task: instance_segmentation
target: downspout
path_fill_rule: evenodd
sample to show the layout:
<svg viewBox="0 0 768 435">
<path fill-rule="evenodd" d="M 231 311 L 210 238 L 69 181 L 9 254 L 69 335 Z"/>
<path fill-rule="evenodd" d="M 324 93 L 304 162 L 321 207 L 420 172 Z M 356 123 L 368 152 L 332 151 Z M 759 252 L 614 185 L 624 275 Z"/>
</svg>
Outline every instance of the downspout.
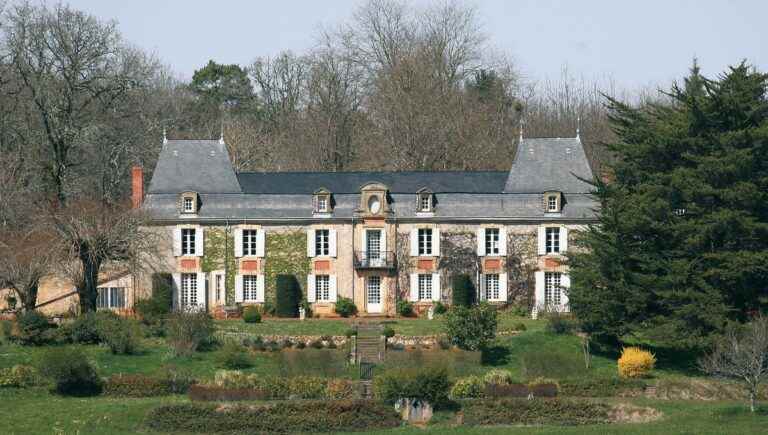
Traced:
<svg viewBox="0 0 768 435">
<path fill-rule="evenodd" d="M 355 221 L 354 210 L 353 212 L 351 223 L 352 241 L 352 258 L 351 256 L 352 264 L 352 273 L 353 277 L 352 282 L 352 300 L 354 304 L 355 298 L 355 293 L 357 273 L 355 266 Z"/>
<path fill-rule="evenodd" d="M 393 259 L 394 267 L 395 290 L 394 305 L 396 315 L 397 313 L 397 305 L 399 301 L 400 286 L 399 285 L 399 265 L 397 264 L 398 240 L 398 224 L 396 212 L 394 214 L 394 228 Z"/>
<path fill-rule="evenodd" d="M 225 293 L 224 298 L 224 306 L 226 307 L 228 304 L 227 297 L 229 292 L 227 288 L 228 264 L 229 249 L 228 245 L 228 241 L 230 229 L 229 219 L 225 219 L 225 247 L 224 270 L 224 289 Z"/>
</svg>

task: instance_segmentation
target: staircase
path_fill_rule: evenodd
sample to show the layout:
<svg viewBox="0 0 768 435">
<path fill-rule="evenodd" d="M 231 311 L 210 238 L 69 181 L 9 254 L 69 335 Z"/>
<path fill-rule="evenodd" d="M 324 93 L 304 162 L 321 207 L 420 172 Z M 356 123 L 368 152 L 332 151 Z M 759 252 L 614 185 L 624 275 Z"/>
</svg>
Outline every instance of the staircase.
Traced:
<svg viewBox="0 0 768 435">
<path fill-rule="evenodd" d="M 373 371 L 375 364 L 384 360 L 385 344 L 381 337 L 383 328 L 381 324 L 377 322 L 362 322 L 357 325 L 356 350 L 356 361 L 360 369 L 360 379 L 361 393 L 363 398 L 371 398 L 373 395 L 372 387 Z"/>
</svg>

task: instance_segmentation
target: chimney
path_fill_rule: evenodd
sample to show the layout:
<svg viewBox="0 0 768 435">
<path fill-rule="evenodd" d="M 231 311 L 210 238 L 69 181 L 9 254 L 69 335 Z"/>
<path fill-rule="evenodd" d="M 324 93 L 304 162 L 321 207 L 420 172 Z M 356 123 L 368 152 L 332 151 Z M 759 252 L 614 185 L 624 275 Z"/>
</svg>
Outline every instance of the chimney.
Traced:
<svg viewBox="0 0 768 435">
<path fill-rule="evenodd" d="M 131 173 L 132 181 L 132 197 L 131 195 L 132 203 L 132 208 L 136 209 L 141 207 L 142 203 L 143 203 L 144 191 L 143 170 L 141 166 L 133 166 Z"/>
</svg>

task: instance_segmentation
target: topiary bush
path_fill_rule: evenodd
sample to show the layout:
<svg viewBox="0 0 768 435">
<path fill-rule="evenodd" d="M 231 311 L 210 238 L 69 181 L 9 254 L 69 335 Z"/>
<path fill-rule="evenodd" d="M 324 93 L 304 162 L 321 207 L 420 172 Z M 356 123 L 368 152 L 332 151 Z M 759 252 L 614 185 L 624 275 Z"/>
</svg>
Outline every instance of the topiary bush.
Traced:
<svg viewBox="0 0 768 435">
<path fill-rule="evenodd" d="M 453 276 L 452 280 L 452 305 L 456 308 L 461 306 L 466 307 L 473 305 L 475 297 L 475 288 L 470 276 L 467 274 L 461 274 Z"/>
<path fill-rule="evenodd" d="M 450 393 L 450 397 L 454 399 L 477 398 L 485 397 L 485 392 L 486 384 L 482 377 L 476 376 L 470 376 L 458 379 L 451 388 Z"/>
<path fill-rule="evenodd" d="M 80 396 L 98 395 L 102 389 L 102 383 L 95 368 L 83 352 L 77 348 L 65 347 L 51 349 L 45 352 L 38 361 L 37 367 L 41 375 L 51 380 L 55 392 L 63 395 Z"/>
<path fill-rule="evenodd" d="M 357 308 L 351 299 L 342 297 L 338 297 L 337 301 L 333 310 L 342 317 L 349 317 L 357 313 Z"/>
<path fill-rule="evenodd" d="M 298 281 L 294 275 L 281 274 L 276 276 L 276 316 L 292 318 L 298 317 L 298 311 L 300 303 L 302 299 L 301 289 Z"/>
<path fill-rule="evenodd" d="M 413 303 L 409 301 L 405 300 L 401 300 L 397 302 L 396 309 L 399 316 L 406 317 L 410 317 L 414 315 L 414 310 Z"/>
<path fill-rule="evenodd" d="M 482 303 L 474 307 L 458 306 L 453 307 L 447 314 L 445 318 L 445 326 L 446 332 L 452 343 L 465 350 L 478 350 L 486 346 L 495 336 L 498 322 L 496 309 L 492 306 L 486 303 Z"/>
<path fill-rule="evenodd" d="M 387 326 L 383 329 L 382 334 L 383 336 L 387 338 L 391 338 L 395 336 L 395 330 L 389 326 Z"/>
<path fill-rule="evenodd" d="M 55 331 L 55 325 L 51 324 L 46 316 L 37 311 L 26 311 L 18 315 L 16 322 L 17 324 L 18 333 L 12 336 L 14 340 L 24 345 L 42 345 L 51 343 L 55 341 L 57 337 Z"/>
<path fill-rule="evenodd" d="M 175 356 L 188 356 L 199 350 L 209 348 L 214 342 L 214 323 L 212 318 L 207 313 L 201 312 L 177 312 L 170 315 L 166 323 L 166 330 L 165 334 L 167 342 L 171 347 L 172 351 Z"/>
<path fill-rule="evenodd" d="M 621 357 L 618 360 L 618 368 L 619 376 L 623 378 L 639 378 L 647 376 L 654 367 L 656 360 L 655 355 L 648 351 L 635 347 L 626 347 L 622 349 Z"/>
<path fill-rule="evenodd" d="M 424 400 L 436 407 L 446 404 L 450 387 L 450 383 L 445 369 L 424 368 L 415 370 L 407 369 L 400 369 L 390 370 L 381 375 L 374 378 L 373 388 L 376 397 L 388 403 L 393 403 L 400 399 L 405 398 Z"/>
<path fill-rule="evenodd" d="M 220 351 L 218 358 L 218 362 L 220 366 L 226 369 L 234 370 L 247 368 L 252 366 L 252 362 L 250 357 L 244 347 L 234 342 L 227 342 Z"/>
<path fill-rule="evenodd" d="M 259 311 L 258 307 L 254 306 L 246 306 L 243 311 L 242 317 L 245 323 L 261 323 L 261 314 Z"/>
</svg>

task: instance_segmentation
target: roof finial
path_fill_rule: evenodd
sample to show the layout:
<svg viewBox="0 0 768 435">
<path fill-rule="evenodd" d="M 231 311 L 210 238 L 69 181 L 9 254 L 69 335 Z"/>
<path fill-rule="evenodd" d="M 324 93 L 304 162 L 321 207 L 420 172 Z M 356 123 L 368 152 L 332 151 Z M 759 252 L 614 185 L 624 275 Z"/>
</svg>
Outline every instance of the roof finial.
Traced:
<svg viewBox="0 0 768 435">
<path fill-rule="evenodd" d="M 577 119 L 576 134 L 576 138 L 579 139 L 580 137 L 580 115 L 577 115 Z"/>
<path fill-rule="evenodd" d="M 167 141 L 166 129 L 167 128 L 163 127 L 163 144 L 167 144 L 168 140 Z"/>
<path fill-rule="evenodd" d="M 522 142 L 523 140 L 523 118 L 521 117 L 519 121 L 519 141 Z"/>
<path fill-rule="evenodd" d="M 224 123 L 222 119 L 221 125 L 221 129 L 219 142 L 220 144 L 224 144 Z"/>
</svg>

